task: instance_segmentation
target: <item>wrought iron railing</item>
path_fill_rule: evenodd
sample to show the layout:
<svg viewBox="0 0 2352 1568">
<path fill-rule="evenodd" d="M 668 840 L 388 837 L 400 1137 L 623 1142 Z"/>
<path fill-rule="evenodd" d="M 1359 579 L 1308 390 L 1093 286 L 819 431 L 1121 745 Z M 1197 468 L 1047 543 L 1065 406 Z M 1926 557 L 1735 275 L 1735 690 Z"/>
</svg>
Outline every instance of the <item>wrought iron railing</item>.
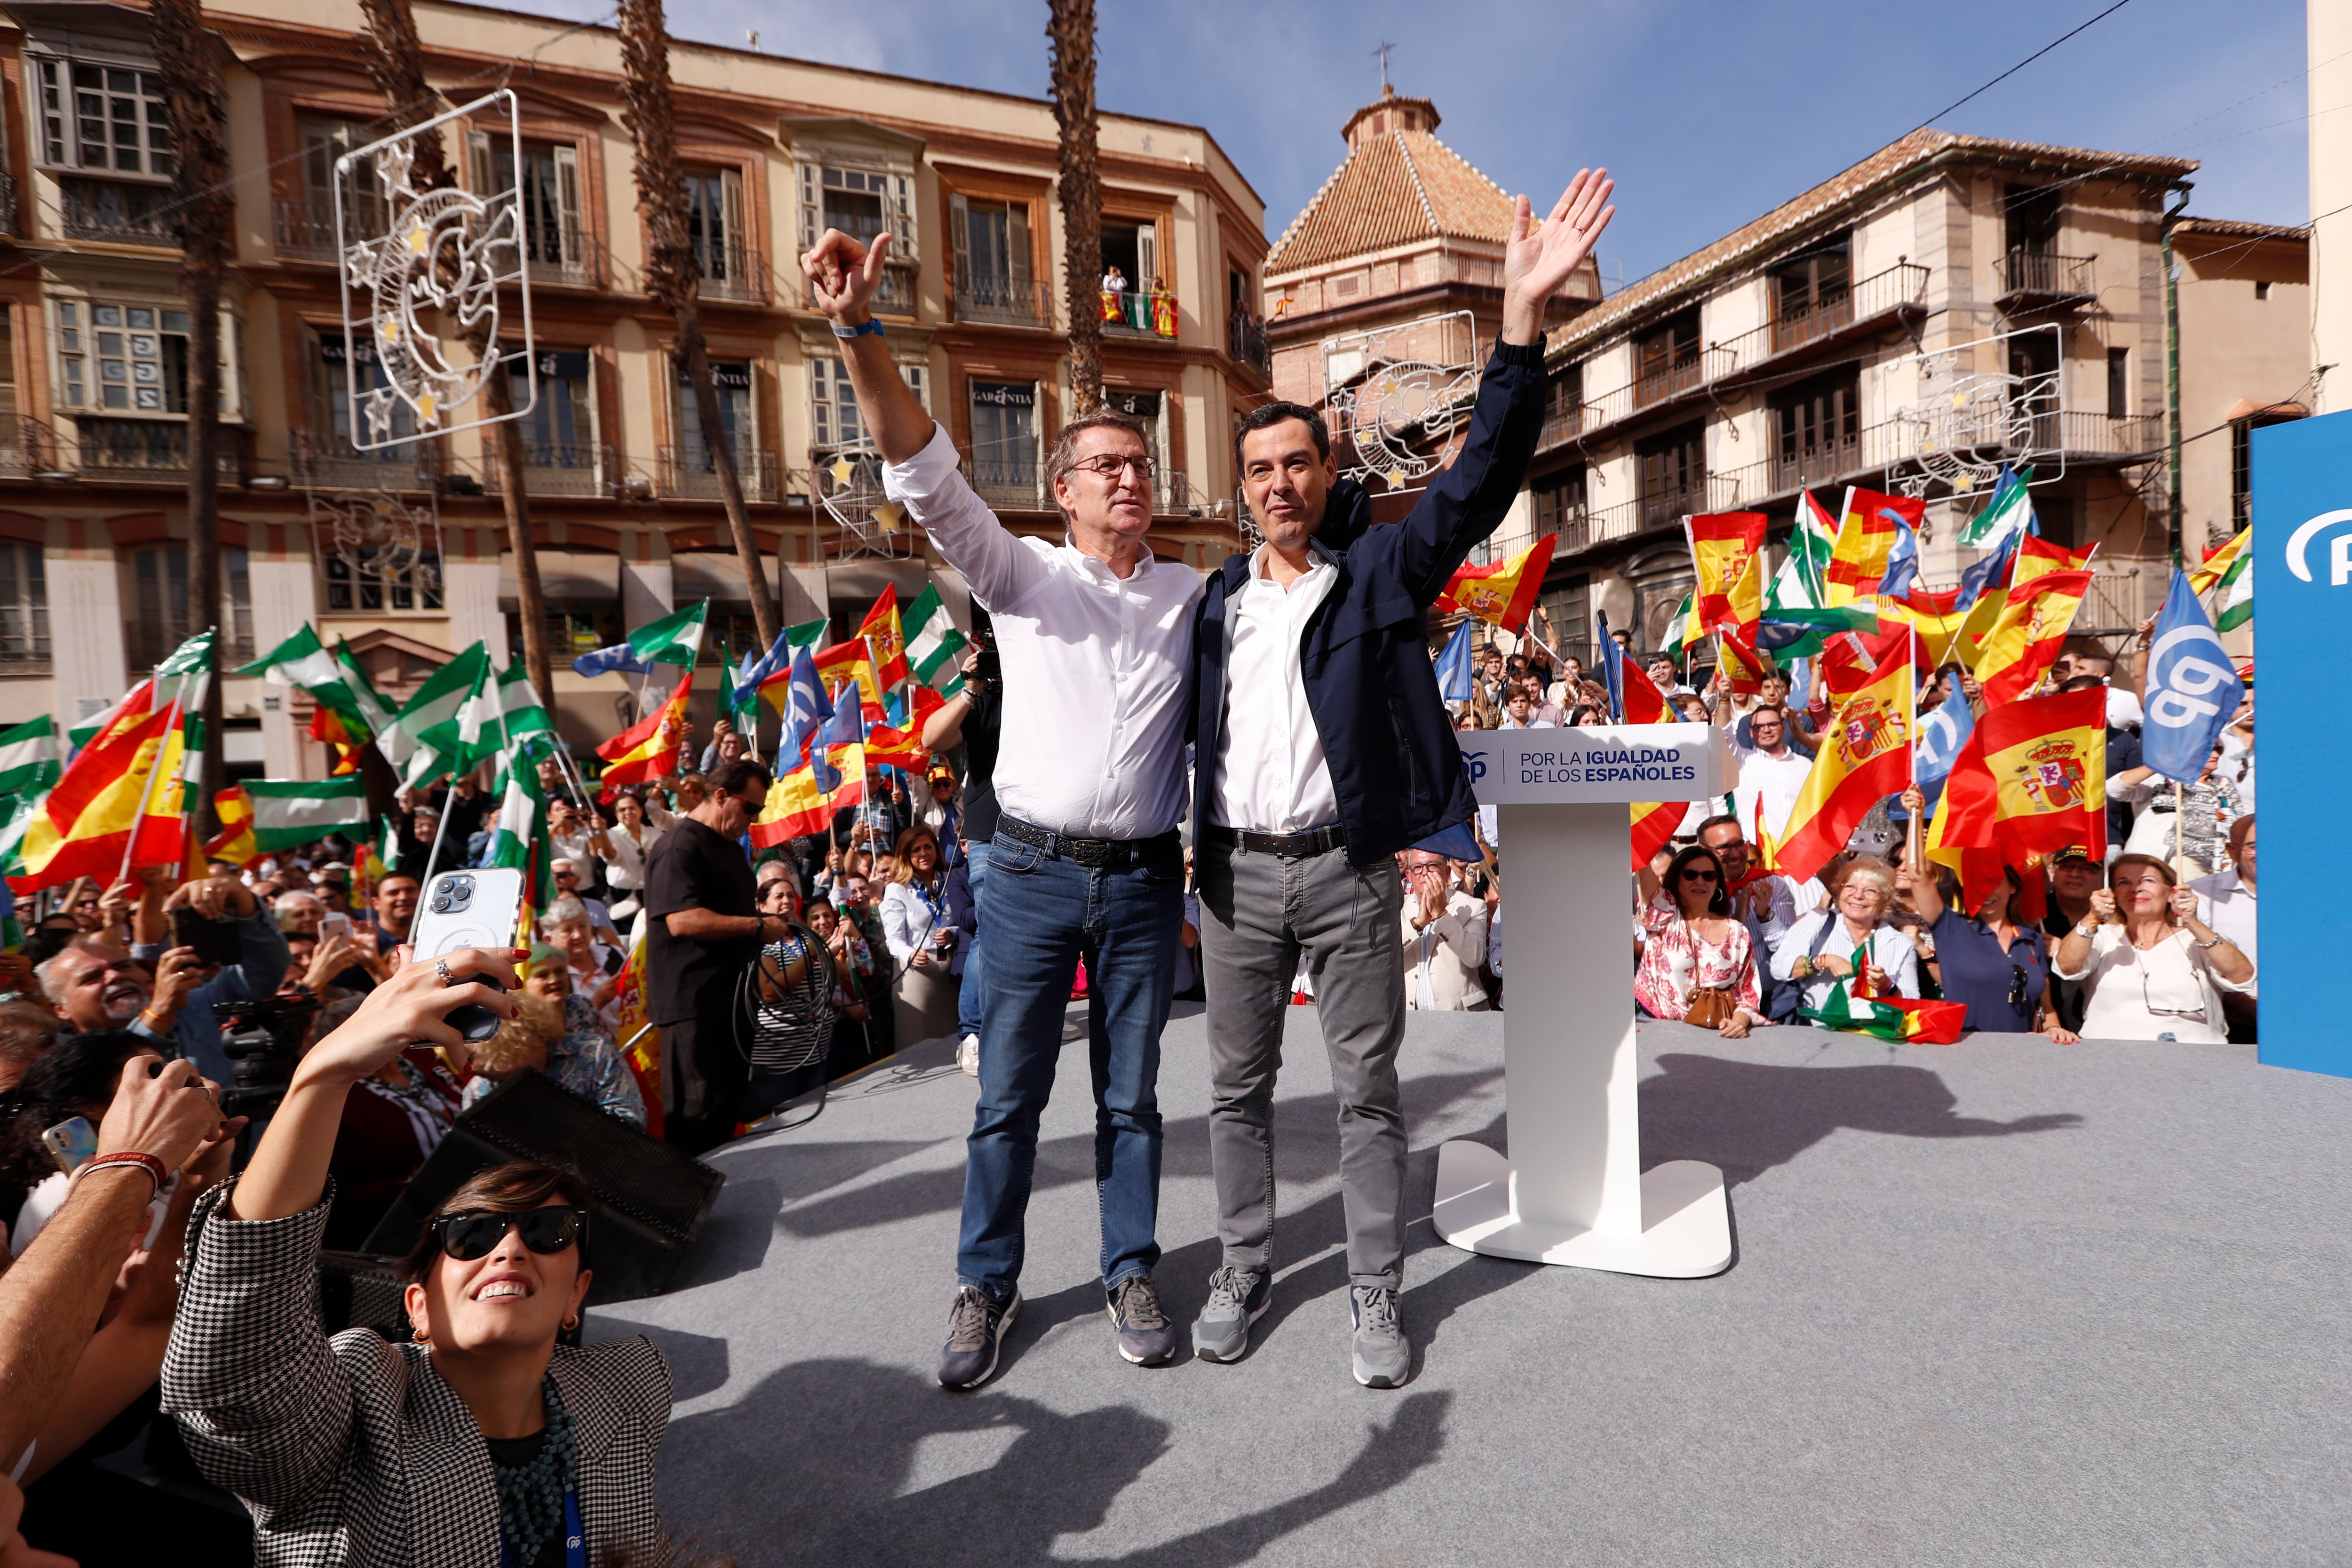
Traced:
<svg viewBox="0 0 2352 1568">
<path fill-rule="evenodd" d="M 32 416 L 11 413 L 0 415 L 0 477 L 25 478 L 62 472 L 58 466 L 57 442 L 49 426 Z"/>
<path fill-rule="evenodd" d="M 1549 449 L 1578 438 L 1585 427 L 1589 413 L 1588 407 L 1580 403 L 1564 407 L 1557 408 L 1548 415 L 1541 427 L 1538 441 L 1538 451 Z"/>
<path fill-rule="evenodd" d="M 0 170 L 0 233 L 13 237 L 19 234 L 18 186 L 14 175 Z"/>
<path fill-rule="evenodd" d="M 1633 387 L 1633 407 L 1646 407 L 1697 388 L 1708 378 L 1705 358 L 1696 342 L 1676 344 L 1670 357 L 1663 363 L 1654 363 L 1638 372 Z"/>
<path fill-rule="evenodd" d="M 2158 414 L 2134 416 L 2113 416 L 2066 410 L 2060 417 L 2063 447 L 2069 455 L 2112 458 L 2127 457 L 2152 458 L 2165 448 L 2168 435 L 2165 416 Z"/>
<path fill-rule="evenodd" d="M 874 309 L 884 314 L 911 316 L 917 314 L 917 275 L 913 266 L 887 266 L 874 299 Z M 813 285 L 803 283 L 803 302 L 805 307 L 814 309 L 815 303 Z"/>
<path fill-rule="evenodd" d="M 1048 280 L 978 270 L 960 263 L 955 273 L 954 314 L 960 321 L 1045 328 L 1053 326 L 1053 286 Z"/>
<path fill-rule="evenodd" d="M 184 422 L 75 416 L 78 466 L 84 478 L 134 479 L 184 477 L 188 473 L 190 426 Z M 224 477 L 238 481 L 246 471 L 242 443 L 237 431 L 223 426 L 219 432 L 218 468 Z"/>
<path fill-rule="evenodd" d="M 723 494 L 713 454 L 698 441 L 659 448 L 656 484 L 662 495 L 679 499 L 720 500 Z M 737 450 L 734 455 L 739 483 L 747 502 L 774 503 L 779 498 L 781 471 L 776 452 L 770 449 Z"/>
<path fill-rule="evenodd" d="M 1714 344 L 1710 350 L 1710 375 L 1727 375 L 1753 366 L 1778 354 L 1790 353 L 1891 312 L 1924 308 L 1930 269 L 1920 264 L 1900 263 L 1807 305 L 1783 311 L 1763 325 Z"/>
<path fill-rule="evenodd" d="M 546 442 L 526 439 L 523 443 L 522 483 L 526 494 L 551 496 L 594 496 L 611 494 L 619 479 L 614 447 L 610 444 Z M 499 466 L 493 453 L 486 452 L 478 461 L 481 488 L 488 494 L 499 494 Z M 486 435 L 486 440 L 495 440 L 495 435 Z"/>
<path fill-rule="evenodd" d="M 293 483 L 308 489 L 415 491 L 436 489 L 443 467 L 436 442 L 426 437 L 373 452 L 356 450 L 346 439 L 329 431 L 320 434 L 297 429 L 289 431 L 289 466 Z"/>
<path fill-rule="evenodd" d="M 1995 264 L 2000 274 L 2003 297 L 2085 298 L 2095 295 L 2093 268 L 2094 258 L 2074 258 L 2020 247 L 2010 251 Z"/>
<path fill-rule="evenodd" d="M 536 228 L 526 237 L 524 265 L 532 285 L 594 289 L 603 287 L 605 274 L 603 247 L 594 237 L 584 232 L 576 223 L 565 223 L 557 234 Z"/>
<path fill-rule="evenodd" d="M 1256 368 L 1260 374 L 1272 380 L 1271 352 L 1265 321 L 1247 311 L 1236 309 L 1228 319 L 1228 353 L 1231 360 Z"/>
<path fill-rule="evenodd" d="M 759 303 L 766 299 L 767 271 L 763 254 L 739 240 L 713 246 L 706 242 L 694 246 L 694 256 L 699 276 L 698 293 L 700 298 L 729 302 Z"/>
<path fill-rule="evenodd" d="M 1104 331 L 1114 333 L 1152 337 L 1172 342 L 1178 335 L 1180 321 L 1176 297 L 1172 292 L 1138 289 L 1112 290 L 1100 291 Z"/>
<path fill-rule="evenodd" d="M 1016 457 L 966 458 L 962 466 L 967 478 L 984 502 L 996 509 L 1032 511 L 1049 510 L 1050 504 L 1045 496 L 1040 466 L 1033 454 Z"/>
<path fill-rule="evenodd" d="M 65 234 L 70 238 L 176 248 L 179 242 L 167 212 L 170 192 L 164 187 L 69 178 L 59 181 L 62 202 L 61 222 Z"/>
</svg>

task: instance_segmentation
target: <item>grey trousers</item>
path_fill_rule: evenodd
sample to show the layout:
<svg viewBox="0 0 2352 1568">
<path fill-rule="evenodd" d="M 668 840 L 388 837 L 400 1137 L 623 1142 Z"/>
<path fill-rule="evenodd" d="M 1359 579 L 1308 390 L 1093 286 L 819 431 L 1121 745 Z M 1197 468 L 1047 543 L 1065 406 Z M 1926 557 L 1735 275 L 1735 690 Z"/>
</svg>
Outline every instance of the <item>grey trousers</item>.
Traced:
<svg viewBox="0 0 2352 1568">
<path fill-rule="evenodd" d="M 1270 1273 L 1275 1207 L 1272 1138 L 1273 1102 L 1286 1013 L 1301 952 L 1305 952 L 1338 1101 L 1342 1196 L 1349 1273 L 1354 1285 L 1400 1287 L 1403 1245 L 1402 1190 L 1407 1148 L 1395 1060 L 1405 1031 L 1400 876 L 1392 858 L 1356 868 L 1342 851 L 1291 859 L 1216 845 L 1204 836 L 1195 853 L 1213 1081 L 1209 1131 L 1223 1261 L 1227 1266 Z"/>
</svg>

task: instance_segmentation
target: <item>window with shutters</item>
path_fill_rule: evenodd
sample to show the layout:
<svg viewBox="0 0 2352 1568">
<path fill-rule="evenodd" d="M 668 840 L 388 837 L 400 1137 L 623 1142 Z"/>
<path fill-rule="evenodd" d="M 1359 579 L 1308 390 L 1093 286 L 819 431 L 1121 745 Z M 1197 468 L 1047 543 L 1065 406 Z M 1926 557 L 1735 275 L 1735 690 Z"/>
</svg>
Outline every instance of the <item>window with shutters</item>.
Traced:
<svg viewBox="0 0 2352 1568">
<path fill-rule="evenodd" d="M 1853 470 L 1860 463 L 1859 381 L 1856 373 L 1847 372 L 1820 378 L 1772 395 L 1769 404 L 1774 437 L 1772 485 L 1776 490 L 1817 484 Z"/>
<path fill-rule="evenodd" d="M 738 168 L 690 167 L 684 174 L 688 237 L 701 281 L 699 292 L 708 298 L 759 301 L 765 261 L 749 247 L 742 172 Z"/>
<path fill-rule="evenodd" d="M 353 236 L 388 233 L 390 218 L 382 184 L 372 172 L 355 167 L 337 178 L 337 161 L 353 149 L 376 140 L 379 132 L 365 122 L 343 118 L 302 114 L 296 122 L 300 144 L 300 196 L 275 203 L 277 247 L 281 253 L 331 262 L 337 255 L 336 216 L 339 183 L 345 229 Z"/>
<path fill-rule="evenodd" d="M 1034 277 L 1030 204 L 1024 201 L 976 199 L 960 194 L 950 196 L 951 243 L 954 253 L 954 297 L 958 320 L 1012 325 L 1051 327 L 1051 287 Z"/>
<path fill-rule="evenodd" d="M 161 79 L 150 65 L 37 55 L 31 58 L 38 103 L 37 162 L 53 170 L 169 179 L 175 171 L 173 142 Z"/>
<path fill-rule="evenodd" d="M 355 431 L 364 432 L 364 423 L 355 425 L 353 397 L 389 384 L 373 342 L 362 335 L 348 342 L 340 329 L 321 328 L 316 331 L 318 352 L 314 362 L 315 413 L 306 438 L 310 458 L 370 465 L 415 466 L 425 452 L 408 405 L 395 397 L 392 402 L 392 433 L 397 439 L 391 445 L 362 449 L 353 445 Z M 376 482 L 361 470 L 362 482 Z"/>
<path fill-rule="evenodd" d="M 527 468 L 587 475 L 599 467 L 592 360 L 588 352 L 538 348 L 531 358 L 536 376 L 536 399 L 532 397 L 530 380 L 519 371 L 510 377 L 514 407 L 531 406 L 520 421 Z"/>
<path fill-rule="evenodd" d="M 1037 384 L 972 380 L 969 384 L 972 476 L 975 488 L 990 503 L 1032 507 L 1038 506 Z"/>
<path fill-rule="evenodd" d="M 824 230 L 834 227 L 864 242 L 886 231 L 891 236 L 885 279 L 876 297 L 876 309 L 893 315 L 914 315 L 919 248 L 913 201 L 914 181 L 911 165 L 867 164 L 828 159 L 800 163 L 797 167 L 800 240 L 803 248 L 813 246 Z"/>
<path fill-rule="evenodd" d="M 1161 268 L 1159 226 L 1150 220 L 1106 219 L 1100 237 L 1104 269 L 1102 284 L 1105 329 L 1171 338 L 1176 335 L 1175 299 Z"/>
<path fill-rule="evenodd" d="M 135 617 L 128 624 L 128 658 L 134 671 L 150 670 L 201 627 L 191 621 L 188 547 L 181 542 L 137 548 L 128 553 L 132 589 L 128 602 Z M 219 661 L 240 664 L 251 661 L 254 657 L 247 551 L 241 547 L 221 547 L 222 595 Z"/>
<path fill-rule="evenodd" d="M 572 144 L 524 141 L 519 164 L 512 142 L 505 137 L 477 132 L 469 136 L 475 189 L 491 195 L 519 190 L 523 216 L 523 259 L 534 281 L 589 286 L 597 281 L 593 247 L 583 223 L 578 148 Z"/>
<path fill-rule="evenodd" d="M 837 356 L 811 355 L 809 359 L 812 419 L 811 449 L 829 452 L 869 447 L 869 439 L 844 364 Z M 899 375 L 928 410 L 925 367 L 919 363 L 899 362 Z"/>
<path fill-rule="evenodd" d="M 1641 519 L 1643 527 L 1656 526 L 1687 514 L 1706 512 L 1704 454 L 1704 421 L 1698 421 L 1637 443 L 1636 451 L 1641 475 Z"/>
<path fill-rule="evenodd" d="M 1585 466 L 1580 465 L 1536 482 L 1531 489 L 1535 536 L 1558 535 L 1558 553 L 1581 549 L 1589 542 L 1587 510 L 1587 474 Z"/>
<path fill-rule="evenodd" d="M 0 666 L 15 670 L 47 667 L 51 655 L 43 547 L 34 542 L 0 542 Z"/>
</svg>

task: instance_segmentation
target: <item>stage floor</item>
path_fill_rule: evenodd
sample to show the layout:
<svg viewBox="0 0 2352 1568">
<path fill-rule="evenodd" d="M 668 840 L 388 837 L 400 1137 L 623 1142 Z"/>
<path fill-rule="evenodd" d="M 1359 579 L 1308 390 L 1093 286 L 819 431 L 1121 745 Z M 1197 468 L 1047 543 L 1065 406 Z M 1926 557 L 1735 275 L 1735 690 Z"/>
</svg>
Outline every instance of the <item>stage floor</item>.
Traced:
<svg viewBox="0 0 2352 1568">
<path fill-rule="evenodd" d="M 2352 1558 L 2352 1295 L 2346 1217 L 2352 1082 L 2260 1067 L 2240 1047 L 2052 1044 L 2013 1036 L 1917 1048 L 1786 1027 L 1732 1042 L 1669 1024 L 1643 1026 L 1644 1162 L 1707 1159 L 1727 1171 L 1738 1258 L 1719 1278 L 1670 1282 L 1476 1258 L 1439 1242 L 1428 1223 L 1436 1146 L 1450 1136 L 1502 1143 L 1501 1017 L 1413 1015 L 1405 1058 L 1412 1223 L 1402 1311 L 1417 1359 L 1408 1388 L 1375 1393 L 1351 1381 L 1329 1081 L 1310 1008 L 1294 1008 L 1277 1121 L 1277 1296 L 1243 1363 L 1136 1369 L 1117 1359 L 1099 1293 L 1085 1047 L 1072 1045 L 1040 1152 L 1022 1316 L 999 1377 L 976 1394 L 945 1394 L 930 1376 L 944 1330 L 972 1087 L 938 1043 L 849 1083 L 813 1126 L 745 1141 L 711 1156 L 729 1177 L 687 1289 L 591 1314 L 591 1336 L 648 1331 L 670 1353 L 680 1396 L 660 1461 L 666 1521 L 752 1564 L 1265 1564 L 2335 1563 Z M 1189 1325 L 1215 1262 L 1203 1021 L 1191 1005 L 1168 1029 L 1160 1098 L 1168 1121 L 1160 1279 L 1170 1310 Z"/>
</svg>

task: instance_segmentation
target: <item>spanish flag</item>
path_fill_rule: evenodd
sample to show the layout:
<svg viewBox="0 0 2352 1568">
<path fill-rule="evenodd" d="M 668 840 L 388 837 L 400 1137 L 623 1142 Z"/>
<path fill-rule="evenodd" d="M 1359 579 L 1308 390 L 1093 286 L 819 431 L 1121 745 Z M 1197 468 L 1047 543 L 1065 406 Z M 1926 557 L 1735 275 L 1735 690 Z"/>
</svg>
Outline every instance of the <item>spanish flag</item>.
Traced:
<svg viewBox="0 0 2352 1568">
<path fill-rule="evenodd" d="M 1790 814 L 1776 857 L 1782 874 L 1799 881 L 1814 876 L 1845 847 L 1852 834 L 1877 802 L 1903 789 L 1910 779 L 1914 723 L 1914 672 L 1907 638 L 1888 653 L 1864 687 L 1840 707 Z"/>
<path fill-rule="evenodd" d="M 2048 572 L 2011 588 L 1983 646 L 1975 672 L 1984 685 L 1987 704 L 1996 706 L 2021 698 L 2038 682 L 2058 655 L 2078 607 L 2089 589 L 2093 574 L 2087 571 Z"/>
<path fill-rule="evenodd" d="M 2048 572 L 2085 570 L 2096 550 L 2095 545 L 2078 553 L 2067 547 L 2034 534 L 2029 534 L 2021 541 L 2013 571 L 2012 584 L 2021 585 Z"/>
<path fill-rule="evenodd" d="M 2089 689 L 1994 705 L 1980 718 L 1955 760 L 1927 840 L 1927 857 L 1963 872 L 1964 897 L 1975 907 L 2004 864 L 2030 867 L 2032 856 L 2084 845 L 2095 864 L 2105 855 L 2105 691 Z M 1995 858 L 1979 858 L 1988 849 Z"/>
<path fill-rule="evenodd" d="M 1956 1044 L 1965 1028 L 1966 1005 L 1950 1001 L 1859 994 L 1859 980 L 1848 985 L 1836 986 L 1822 1009 L 1800 1008 L 1801 1015 L 1832 1029 L 1866 1034 L 1886 1041 L 1927 1044 Z M 1858 970 L 1868 955 L 1857 950 L 1853 961 Z"/>
<path fill-rule="evenodd" d="M 74 758 L 27 826 L 18 852 L 24 873 L 9 880 L 20 894 L 65 884 L 85 875 L 110 887 L 128 863 L 131 868 L 174 863 L 182 858 L 184 823 L 180 778 L 184 755 L 180 710 L 175 704 L 112 725 Z"/>
<path fill-rule="evenodd" d="M 1637 803 L 1631 805 L 1631 869 L 1638 874 L 1669 841 L 1687 814 L 1689 803 L 1684 800 L 1660 803 Z M 1672 710 L 1661 691 L 1622 649 L 1616 654 L 1622 662 L 1622 702 L 1628 722 L 1677 722 L 1680 716 Z"/>
<path fill-rule="evenodd" d="M 817 784 L 813 765 L 805 764 L 775 778 L 761 813 L 749 831 L 755 848 L 772 847 L 792 838 L 808 837 L 828 831 L 835 809 Z"/>
<path fill-rule="evenodd" d="M 1549 533 L 1515 556 L 1488 566 L 1464 565 L 1457 569 L 1435 602 L 1441 613 L 1464 612 L 1516 635 L 1523 630 L 1538 599 L 1558 538 Z"/>
<path fill-rule="evenodd" d="M 1725 630 L 1719 634 L 1721 665 L 1730 680 L 1731 690 L 1737 695 L 1755 695 L 1760 692 L 1763 680 L 1769 671 L 1764 658 L 1736 631 Z"/>
<path fill-rule="evenodd" d="M 1703 629 L 1747 631 L 1760 616 L 1763 600 L 1761 575 L 1752 570 L 1765 537 L 1768 518 L 1762 512 L 1741 512 L 1690 516 L 1685 521 L 1685 538 L 1692 553 L 1696 577 L 1694 613 Z"/>
<path fill-rule="evenodd" d="M 1916 531 L 1924 521 L 1925 500 L 1848 487 L 1843 510 L 1843 521 L 1825 574 L 1826 603 L 1833 608 L 1863 595 L 1874 595 L 1884 579 L 1898 532 L 1898 521 Z"/>
<path fill-rule="evenodd" d="M 255 837 L 251 800 L 242 785 L 232 785 L 215 794 L 215 813 L 224 830 L 205 844 L 205 858 L 244 867 L 259 858 L 262 852 Z"/>
<path fill-rule="evenodd" d="M 919 775 L 928 772 L 932 760 L 931 753 L 921 745 L 918 732 L 877 725 L 869 729 L 865 743 L 866 760 L 869 765 L 894 766 Z"/>
<path fill-rule="evenodd" d="M 899 607 L 897 601 L 895 584 L 887 584 L 860 626 L 858 636 L 867 643 L 868 657 L 875 668 L 878 684 L 871 689 L 878 692 L 891 690 L 909 679 Z"/>
<path fill-rule="evenodd" d="M 603 797 L 609 800 L 614 790 L 622 785 L 643 783 L 675 773 L 692 688 L 693 667 L 688 665 L 677 688 L 658 710 L 628 730 L 599 745 L 595 752 L 609 763 L 602 776 Z"/>
<path fill-rule="evenodd" d="M 812 657 L 816 672 L 826 690 L 838 696 L 844 684 L 856 681 L 862 694 L 863 717 L 866 723 L 882 722 L 886 716 L 878 702 L 882 688 L 877 678 L 875 650 L 865 637 L 861 636 L 818 650 Z"/>
<path fill-rule="evenodd" d="M 1928 590 L 1916 584 L 1904 595 L 1882 596 L 1878 604 L 1881 618 L 1909 621 L 1931 648 L 1946 648 L 1960 629 L 1968 613 L 1958 607 L 1961 590 L 1958 588 L 1939 592 Z"/>
<path fill-rule="evenodd" d="M 2206 556 L 2201 565 L 2189 574 L 2190 591 L 2200 597 L 2226 577 L 2246 549 L 2251 534 L 2251 528 L 2241 531 L 2223 545 Z"/>
</svg>

